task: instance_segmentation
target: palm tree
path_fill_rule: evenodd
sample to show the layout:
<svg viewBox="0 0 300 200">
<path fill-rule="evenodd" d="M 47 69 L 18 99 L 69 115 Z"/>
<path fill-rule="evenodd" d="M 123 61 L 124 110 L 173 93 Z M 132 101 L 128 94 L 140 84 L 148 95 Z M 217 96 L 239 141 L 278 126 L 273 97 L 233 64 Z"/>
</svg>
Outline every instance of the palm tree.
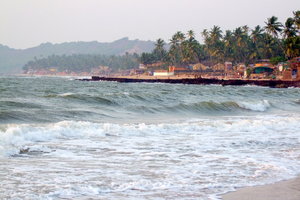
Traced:
<svg viewBox="0 0 300 200">
<path fill-rule="evenodd" d="M 276 38 L 278 38 L 278 32 L 279 34 L 282 30 L 283 25 L 279 22 L 277 21 L 278 19 L 277 17 L 273 16 L 272 17 L 267 19 L 267 22 L 265 22 L 266 26 L 265 27 L 266 32 Z"/>
<path fill-rule="evenodd" d="M 175 65 L 178 65 L 180 61 L 180 54 L 179 49 L 180 43 L 179 38 L 178 38 L 180 34 L 177 34 L 181 32 L 176 32 L 178 33 L 174 34 L 170 40 L 170 46 L 171 44 L 169 51 L 169 53 L 168 53 L 171 63 Z"/>
<path fill-rule="evenodd" d="M 212 39 L 212 40 L 216 41 L 221 39 L 222 37 L 222 31 L 219 26 L 216 26 L 214 25 L 210 32 L 210 36 Z"/>
<path fill-rule="evenodd" d="M 252 31 L 250 37 L 251 35 L 251 39 L 253 43 L 257 43 L 260 38 L 261 40 L 262 36 L 263 30 L 258 24 Z"/>
<path fill-rule="evenodd" d="M 235 46 L 235 52 L 237 61 L 241 62 L 245 62 L 248 52 L 247 52 L 249 48 L 248 45 L 248 35 L 244 28 L 243 27 L 239 27 L 235 29 L 233 33 L 235 40 L 236 45 Z"/>
<path fill-rule="evenodd" d="M 187 35 L 190 40 L 194 38 L 195 34 L 193 30 L 189 30 L 187 33 Z"/>
<path fill-rule="evenodd" d="M 165 43 L 163 39 L 159 38 L 156 42 L 155 44 L 155 48 L 152 53 L 153 53 L 153 54 L 156 59 L 156 61 L 165 61 L 166 55 L 167 53 L 165 49 L 164 48 Z"/>
<path fill-rule="evenodd" d="M 165 41 L 163 39 L 159 38 L 159 40 L 158 38 L 155 44 L 155 48 L 160 50 L 164 49 Z"/>
<path fill-rule="evenodd" d="M 294 12 L 294 18 L 288 18 L 285 23 L 284 31 L 283 32 L 285 40 L 284 43 L 285 50 L 285 54 L 286 58 L 290 58 L 295 57 L 300 55 L 300 37 L 298 36 L 297 35 L 297 28 L 299 28 L 300 16 L 300 11 L 296 11 L 298 12 Z"/>
<path fill-rule="evenodd" d="M 205 43 L 205 49 L 207 52 L 210 58 L 210 61 L 220 61 L 223 59 L 224 55 L 223 47 L 224 47 L 222 40 L 221 42 L 222 36 L 222 31 L 219 26 L 213 26 L 213 27 L 209 32 L 205 29 L 202 33 Z"/>
<path fill-rule="evenodd" d="M 291 58 L 295 57 L 300 56 L 300 37 L 296 36 L 294 37 L 290 37 L 285 40 L 285 50 L 286 56 L 287 58 Z"/>
<path fill-rule="evenodd" d="M 232 31 L 228 30 L 227 29 L 223 38 L 224 46 L 224 56 L 226 60 L 226 61 L 230 61 L 232 62 L 234 60 L 233 55 L 234 51 L 233 53 L 234 44 L 233 35 Z"/>
<path fill-rule="evenodd" d="M 201 34 L 204 39 L 204 42 L 207 43 L 207 41 L 209 38 L 209 33 L 207 29 L 204 29 Z"/>
<path fill-rule="evenodd" d="M 251 51 L 250 58 L 253 62 L 254 61 L 261 58 L 261 55 L 263 55 L 262 50 L 263 50 L 262 45 L 264 39 L 263 36 L 263 29 L 258 25 L 251 31 L 250 38 L 252 42 L 251 47 Z"/>
<path fill-rule="evenodd" d="M 296 28 L 294 26 L 294 19 L 292 18 L 288 18 L 285 23 L 285 26 L 283 30 L 283 34 L 284 38 L 287 38 L 296 36 Z"/>
<path fill-rule="evenodd" d="M 281 32 L 283 30 L 283 26 L 280 22 L 276 21 L 279 19 L 277 17 L 273 16 L 272 17 L 267 19 L 267 22 L 265 22 L 266 26 L 265 27 L 266 32 L 270 35 L 273 36 L 278 44 L 279 48 L 284 52 L 284 49 L 282 41 L 278 38 L 278 36 Z"/>
<path fill-rule="evenodd" d="M 185 37 L 184 33 L 181 32 L 181 31 L 177 31 L 179 32 L 176 32 L 174 36 L 177 38 L 180 43 L 184 41 Z"/>
<path fill-rule="evenodd" d="M 250 29 L 247 25 L 244 25 L 242 28 L 243 32 L 246 34 L 248 34 Z"/>
<path fill-rule="evenodd" d="M 185 64 L 193 63 L 199 61 L 199 58 L 197 52 L 200 52 L 196 49 L 199 48 L 199 44 L 197 40 L 194 37 L 194 31 L 190 30 L 191 31 L 188 31 L 186 35 L 187 35 L 187 39 L 182 43 L 182 62 Z"/>
<path fill-rule="evenodd" d="M 300 34 L 300 10 L 293 12 L 294 16 L 294 22 L 298 30 L 298 34 Z"/>
</svg>

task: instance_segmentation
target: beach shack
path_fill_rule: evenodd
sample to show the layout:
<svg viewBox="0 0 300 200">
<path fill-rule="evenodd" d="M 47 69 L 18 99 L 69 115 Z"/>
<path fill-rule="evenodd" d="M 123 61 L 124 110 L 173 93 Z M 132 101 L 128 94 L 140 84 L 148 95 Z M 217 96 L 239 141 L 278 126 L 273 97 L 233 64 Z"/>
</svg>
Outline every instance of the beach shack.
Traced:
<svg viewBox="0 0 300 200">
<path fill-rule="evenodd" d="M 266 78 L 273 74 L 275 70 L 274 66 L 272 65 L 268 59 L 265 59 L 261 60 L 257 63 L 254 65 L 252 73 L 250 76 L 251 79 L 259 79 Z"/>
</svg>

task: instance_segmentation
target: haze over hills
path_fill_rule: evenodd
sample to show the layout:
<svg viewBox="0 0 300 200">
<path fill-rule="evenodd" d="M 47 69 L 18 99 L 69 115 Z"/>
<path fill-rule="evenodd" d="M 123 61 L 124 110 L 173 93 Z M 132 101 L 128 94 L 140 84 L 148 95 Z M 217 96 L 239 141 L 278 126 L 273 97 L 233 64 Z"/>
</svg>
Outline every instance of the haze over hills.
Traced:
<svg viewBox="0 0 300 200">
<path fill-rule="evenodd" d="M 59 55 L 86 54 L 117 55 L 121 55 L 127 53 L 135 53 L 150 52 L 154 47 L 154 42 L 150 41 L 130 40 L 126 37 L 110 43 L 101 43 L 96 41 L 88 42 L 70 42 L 58 44 L 44 43 L 36 47 L 25 49 L 14 49 L 0 44 L 0 73 L 7 74 L 21 73 L 22 67 L 29 61 L 35 58 L 47 57 L 51 55 Z"/>
</svg>

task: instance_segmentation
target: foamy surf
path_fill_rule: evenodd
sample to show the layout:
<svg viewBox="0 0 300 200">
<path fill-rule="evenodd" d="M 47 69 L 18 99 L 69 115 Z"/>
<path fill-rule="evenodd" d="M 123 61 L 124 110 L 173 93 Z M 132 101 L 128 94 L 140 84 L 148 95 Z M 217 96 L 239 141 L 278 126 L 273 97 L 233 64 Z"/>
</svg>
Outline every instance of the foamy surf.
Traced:
<svg viewBox="0 0 300 200">
<path fill-rule="evenodd" d="M 106 137 L 117 136 L 121 137 L 132 136 L 152 136 L 176 134 L 190 134 L 194 133 L 211 135 L 225 133 L 251 133 L 255 134 L 280 133 L 280 135 L 284 135 L 292 131 L 300 130 L 299 117 L 289 116 L 274 116 L 271 115 L 267 116 L 239 117 L 223 117 L 223 119 L 199 119 L 191 120 L 179 123 L 175 121 L 171 123 L 146 124 L 144 123 L 123 124 L 105 123 L 95 123 L 80 121 L 64 121 L 56 123 L 44 124 L 20 124 L 0 125 L 0 141 L 1 154 L 8 156 L 18 153 L 20 149 L 29 144 L 35 144 L 57 140 L 88 139 L 92 139 L 95 137 Z"/>
<path fill-rule="evenodd" d="M 78 82 L 66 79 L 44 77 L 30 79 L 22 78 L 0 78 L 0 185 L 0 199 L 211 199 L 219 199 L 221 194 L 232 190 L 236 187 L 269 183 L 295 176 L 300 172 L 300 143 L 298 134 L 300 123 L 299 89 L 291 88 L 287 90 L 252 87 L 233 87 L 186 85 L 146 84 L 126 84 L 102 82 Z"/>
<path fill-rule="evenodd" d="M 238 102 L 238 105 L 242 108 L 247 109 L 253 111 L 258 111 L 263 112 L 270 108 L 271 106 L 268 100 L 261 100 L 263 101 L 255 102 Z"/>
<path fill-rule="evenodd" d="M 271 182 L 296 175 L 299 171 L 300 143 L 297 132 L 300 128 L 300 116 L 254 116 L 252 117 L 225 117 L 221 119 L 198 119 L 182 122 L 148 124 L 144 123 L 131 123 L 121 124 L 66 121 L 41 125 L 36 124 L 10 125 L 2 126 L 0 134 L 1 161 L 8 163 L 0 167 L 1 172 L 12 167 L 14 172 L 1 178 L 4 186 L 0 188 L 0 197 L 5 199 L 11 196 L 9 183 L 15 179 L 15 172 L 19 176 L 18 180 L 25 189 L 14 194 L 15 198 L 29 197 L 33 199 L 82 198 L 111 198 L 118 199 L 138 197 L 142 199 L 155 198 L 190 199 L 191 195 L 195 198 L 208 199 L 230 190 L 237 186 L 253 185 Z M 37 163 L 31 166 L 30 162 Z M 40 187 L 48 190 L 39 190 Z M 31 187 L 36 189 L 33 193 Z"/>
</svg>

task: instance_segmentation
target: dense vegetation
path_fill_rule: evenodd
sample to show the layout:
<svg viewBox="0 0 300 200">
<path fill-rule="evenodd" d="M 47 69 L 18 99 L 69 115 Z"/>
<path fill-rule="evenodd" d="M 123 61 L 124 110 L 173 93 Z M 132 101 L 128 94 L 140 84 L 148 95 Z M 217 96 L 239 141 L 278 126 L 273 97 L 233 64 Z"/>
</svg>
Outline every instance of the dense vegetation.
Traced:
<svg viewBox="0 0 300 200">
<path fill-rule="evenodd" d="M 170 41 L 168 51 L 165 47 L 167 43 L 161 39 L 156 40 L 155 48 L 149 53 L 142 53 L 140 56 L 136 54 L 128 54 L 121 56 L 114 56 L 87 54 L 57 55 L 49 56 L 45 58 L 35 59 L 29 62 L 24 66 L 24 70 L 33 69 L 47 69 L 55 67 L 58 71 L 89 72 L 94 68 L 100 66 L 108 66 L 113 70 L 135 68 L 141 63 L 145 64 L 162 63 L 162 66 L 172 65 L 181 66 L 201 62 L 212 64 L 220 62 L 230 61 L 234 63 L 253 63 L 261 59 L 269 59 L 274 63 L 276 63 L 290 59 L 290 58 L 300 56 L 300 11 L 294 11 L 292 17 L 288 18 L 284 24 L 280 23 L 277 17 L 273 16 L 267 19 L 264 27 L 257 26 L 251 29 L 247 26 L 239 27 L 233 30 L 226 30 L 224 33 L 219 26 L 215 26 L 210 30 L 203 30 L 202 35 L 204 40 L 204 44 L 200 44 L 195 38 L 195 33 L 191 30 L 186 34 L 179 31 L 173 35 Z M 126 44 L 121 42 L 120 47 Z"/>
<path fill-rule="evenodd" d="M 102 43 L 94 41 L 92 42 L 69 42 L 57 44 L 45 43 L 35 47 L 24 49 L 15 49 L 4 46 L 0 44 L 0 73 L 19 73 L 22 71 L 22 67 L 28 62 L 34 59 L 35 56 L 38 59 L 42 58 L 46 58 L 54 54 L 57 55 L 65 55 L 80 54 L 103 55 L 109 56 L 114 55 L 123 55 L 127 52 L 135 52 L 139 54 L 143 52 L 151 52 L 154 47 L 154 42 L 150 41 L 132 40 L 127 39 L 129 38 L 124 38 L 111 42 Z"/>
<path fill-rule="evenodd" d="M 141 62 L 144 64 L 150 64 L 158 62 L 163 62 L 174 65 L 181 66 L 192 63 L 203 62 L 215 63 L 229 61 L 236 63 L 252 63 L 260 59 L 268 58 L 275 63 L 295 57 L 300 56 L 300 11 L 293 12 L 293 17 L 288 18 L 284 24 L 278 22 L 278 18 L 274 16 L 267 19 L 264 27 L 257 26 L 252 30 L 247 26 L 239 27 L 233 30 L 226 30 L 224 33 L 219 26 L 215 26 L 210 30 L 205 30 L 201 33 L 204 39 L 204 44 L 200 44 L 195 38 L 195 34 L 192 30 L 185 34 L 178 32 L 174 34 L 170 41 L 170 47 L 168 51 L 164 49 L 165 41 L 161 39 L 157 39 L 155 49 L 150 53 L 143 53 L 141 56 Z"/>
<path fill-rule="evenodd" d="M 126 69 L 134 67 L 138 67 L 139 63 L 139 56 L 136 54 L 130 54 L 126 53 L 125 55 L 119 56 L 92 55 L 77 54 L 69 55 L 70 56 L 64 55 L 61 56 L 57 55 L 48 56 L 47 58 L 36 59 L 36 57 L 33 61 L 29 61 L 23 68 L 25 70 L 32 69 L 30 70 L 46 69 L 53 68 L 57 68 L 57 71 L 62 71 L 85 72 L 90 72 L 94 68 L 100 66 L 109 66 L 113 70 L 122 69 Z"/>
</svg>

